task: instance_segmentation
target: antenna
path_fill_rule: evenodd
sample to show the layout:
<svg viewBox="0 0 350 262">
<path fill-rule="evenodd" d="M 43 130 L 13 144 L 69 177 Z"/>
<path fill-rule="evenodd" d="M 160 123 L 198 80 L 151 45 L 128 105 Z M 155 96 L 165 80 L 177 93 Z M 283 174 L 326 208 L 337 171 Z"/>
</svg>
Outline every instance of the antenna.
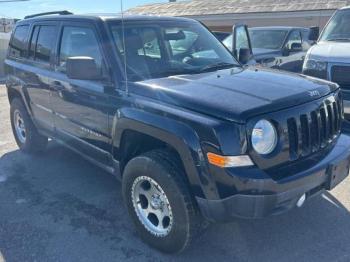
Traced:
<svg viewBox="0 0 350 262">
<path fill-rule="evenodd" d="M 125 33 L 124 18 L 123 1 L 124 0 L 120 0 L 121 2 L 121 6 L 120 4 L 121 9 L 122 27 L 122 38 L 124 53 L 124 67 L 125 81 L 126 95 L 129 95 L 128 83 L 127 66 L 126 50 L 125 39 Z"/>
</svg>

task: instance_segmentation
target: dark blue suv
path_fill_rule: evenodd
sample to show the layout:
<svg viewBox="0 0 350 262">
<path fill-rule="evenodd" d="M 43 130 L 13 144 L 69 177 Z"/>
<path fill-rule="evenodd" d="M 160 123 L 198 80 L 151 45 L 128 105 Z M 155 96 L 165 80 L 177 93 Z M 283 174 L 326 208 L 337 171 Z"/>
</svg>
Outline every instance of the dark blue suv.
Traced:
<svg viewBox="0 0 350 262">
<path fill-rule="evenodd" d="M 202 227 L 203 218 L 212 221 L 227 221 L 235 217 L 258 218 L 281 213 L 295 207 L 301 207 L 308 198 L 325 190 L 331 190 L 348 175 L 350 138 L 340 132 L 343 119 L 343 107 L 338 85 L 326 81 L 254 67 L 243 67 L 221 43 L 201 23 L 188 19 L 144 16 L 110 17 L 72 15 L 68 11 L 50 15 L 35 15 L 18 22 L 11 38 L 6 64 L 8 97 L 11 105 L 11 123 L 18 146 L 25 152 L 36 153 L 44 150 L 51 137 L 117 177 L 121 180 L 124 200 L 128 211 L 142 239 L 152 246 L 164 252 L 179 252 L 186 248 Z"/>
</svg>

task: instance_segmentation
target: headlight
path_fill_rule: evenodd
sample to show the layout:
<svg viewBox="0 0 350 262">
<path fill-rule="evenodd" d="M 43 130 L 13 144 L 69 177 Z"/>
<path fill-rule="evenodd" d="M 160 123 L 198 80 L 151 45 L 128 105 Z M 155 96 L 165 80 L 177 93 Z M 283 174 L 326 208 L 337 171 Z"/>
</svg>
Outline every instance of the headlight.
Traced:
<svg viewBox="0 0 350 262">
<path fill-rule="evenodd" d="M 271 153 L 275 148 L 277 144 L 277 132 L 275 128 L 272 123 L 267 120 L 260 120 L 254 126 L 251 139 L 252 145 L 255 151 L 260 154 L 265 155 Z"/>
<path fill-rule="evenodd" d="M 315 60 L 313 59 L 309 59 L 305 61 L 304 68 L 305 69 L 319 71 L 326 71 L 327 69 L 327 62 Z"/>
<path fill-rule="evenodd" d="M 325 79 L 327 79 L 327 66 L 328 68 L 327 62 L 315 60 L 313 59 L 306 59 L 303 66 L 303 72 L 304 74 L 320 78 Z"/>
</svg>

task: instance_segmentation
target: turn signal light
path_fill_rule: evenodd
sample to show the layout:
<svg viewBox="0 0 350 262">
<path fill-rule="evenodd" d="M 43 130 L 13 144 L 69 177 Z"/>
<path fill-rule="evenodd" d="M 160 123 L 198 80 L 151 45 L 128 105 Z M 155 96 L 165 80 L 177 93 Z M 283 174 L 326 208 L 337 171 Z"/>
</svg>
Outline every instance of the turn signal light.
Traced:
<svg viewBox="0 0 350 262">
<path fill-rule="evenodd" d="M 210 164 L 223 168 L 234 167 L 250 166 L 254 165 L 254 164 L 251 159 L 248 155 L 230 156 L 222 156 L 217 154 L 211 153 L 207 153 L 207 157 Z"/>
</svg>

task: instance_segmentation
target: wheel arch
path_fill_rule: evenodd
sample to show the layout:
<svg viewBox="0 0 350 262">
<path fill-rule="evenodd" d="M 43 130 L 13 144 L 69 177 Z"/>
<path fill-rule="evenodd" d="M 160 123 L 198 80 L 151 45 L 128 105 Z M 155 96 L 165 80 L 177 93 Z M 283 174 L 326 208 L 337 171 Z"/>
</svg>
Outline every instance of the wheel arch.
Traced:
<svg viewBox="0 0 350 262">
<path fill-rule="evenodd" d="M 195 131 L 185 124 L 163 116 L 153 114 L 138 109 L 129 108 L 118 111 L 113 121 L 113 129 L 112 133 L 113 139 L 113 154 L 116 160 L 120 162 L 121 171 L 129 159 L 123 163 L 123 157 L 129 153 L 125 145 L 130 138 L 135 138 L 135 136 L 140 135 L 139 139 L 131 139 L 136 145 L 140 140 L 144 143 L 143 139 L 150 139 L 152 146 L 145 149 L 155 149 L 164 147 L 174 152 L 178 157 L 181 162 L 189 182 L 196 196 L 204 196 L 206 190 L 205 188 L 208 184 L 207 174 L 203 168 L 204 157 L 201 148 L 199 139 Z"/>
<path fill-rule="evenodd" d="M 11 104 L 14 99 L 17 98 L 21 100 L 25 107 L 27 111 L 30 116 L 31 118 L 32 116 L 32 112 L 30 106 L 27 102 L 27 98 L 26 100 L 25 95 L 23 92 L 21 87 L 19 87 L 11 86 L 7 85 L 7 91 L 9 103 Z"/>
</svg>

